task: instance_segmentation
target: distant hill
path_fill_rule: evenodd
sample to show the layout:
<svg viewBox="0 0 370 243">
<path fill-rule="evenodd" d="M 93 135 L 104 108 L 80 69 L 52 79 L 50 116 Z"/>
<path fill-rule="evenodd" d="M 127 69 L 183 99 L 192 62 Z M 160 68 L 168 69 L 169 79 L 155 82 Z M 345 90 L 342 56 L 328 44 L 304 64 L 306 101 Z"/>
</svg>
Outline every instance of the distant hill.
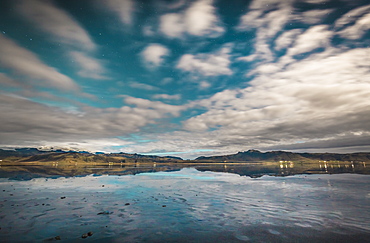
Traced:
<svg viewBox="0 0 370 243">
<path fill-rule="evenodd" d="M 321 160 L 326 161 L 342 161 L 365 162 L 370 162 L 370 153 L 355 153 L 347 154 L 325 153 L 297 153 L 282 151 L 261 152 L 257 150 L 249 150 L 244 152 L 239 152 L 236 154 L 217 156 L 204 157 L 204 156 L 196 158 L 195 161 L 231 162 L 266 161 L 296 161 L 305 162 Z"/>
<path fill-rule="evenodd" d="M 105 154 L 108 156 L 115 156 L 128 158 L 132 158 L 136 159 L 140 158 L 156 160 L 166 159 L 183 160 L 181 157 L 169 156 L 163 156 L 149 155 L 136 154 L 131 154 L 120 152 L 122 153 L 117 153 Z"/>
<path fill-rule="evenodd" d="M 13 150 L 6 150 L 0 149 L 0 159 L 1 159 L 14 156 L 15 157 L 25 157 L 39 154 L 46 153 L 45 151 L 41 151 L 36 148 L 17 148 Z"/>
<path fill-rule="evenodd" d="M 0 149 L 0 159 L 5 161 L 12 162 L 57 162 L 61 161 L 74 162 L 83 162 L 106 163 L 112 162 L 115 163 L 126 162 L 130 163 L 139 162 L 173 162 L 182 161 L 182 158 L 178 157 L 173 157 L 169 156 L 163 157 L 151 155 L 132 154 L 124 153 L 99 153 L 95 154 L 84 151 L 64 151 L 60 150 L 50 151 L 39 150 L 36 148 L 22 148 L 20 149 L 10 150 L 6 150 Z"/>
</svg>

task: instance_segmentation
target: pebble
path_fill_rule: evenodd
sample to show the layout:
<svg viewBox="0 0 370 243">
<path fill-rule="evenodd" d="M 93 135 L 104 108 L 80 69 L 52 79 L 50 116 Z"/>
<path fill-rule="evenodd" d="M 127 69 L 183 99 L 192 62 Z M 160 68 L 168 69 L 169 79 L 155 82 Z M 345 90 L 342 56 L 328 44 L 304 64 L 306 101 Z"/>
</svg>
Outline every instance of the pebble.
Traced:
<svg viewBox="0 0 370 243">
<path fill-rule="evenodd" d="M 64 196 L 59 199 L 65 199 L 67 197 Z"/>
</svg>

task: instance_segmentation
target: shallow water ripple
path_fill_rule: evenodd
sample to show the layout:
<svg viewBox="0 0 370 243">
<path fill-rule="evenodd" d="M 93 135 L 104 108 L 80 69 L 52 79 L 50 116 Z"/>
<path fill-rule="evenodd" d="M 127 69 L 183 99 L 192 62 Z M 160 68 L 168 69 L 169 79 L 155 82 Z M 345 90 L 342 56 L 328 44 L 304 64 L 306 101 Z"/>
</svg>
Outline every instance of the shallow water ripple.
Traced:
<svg viewBox="0 0 370 243">
<path fill-rule="evenodd" d="M 1 191 L 0 210 L 1 223 L 0 238 L 8 242 L 40 241 L 58 236 L 65 242 L 78 241 L 83 233 L 94 232 L 87 240 L 118 242 L 246 242 L 310 242 L 331 241 L 344 242 L 349 239 L 353 242 L 360 242 L 370 237 L 370 199 L 368 195 L 370 188 L 370 176 L 345 174 L 337 175 L 303 175 L 287 177 L 276 177 L 266 176 L 256 179 L 227 173 L 201 172 L 191 168 L 175 172 L 144 173 L 133 176 L 93 176 L 49 179 L 39 178 L 28 181 L 0 180 Z"/>
</svg>

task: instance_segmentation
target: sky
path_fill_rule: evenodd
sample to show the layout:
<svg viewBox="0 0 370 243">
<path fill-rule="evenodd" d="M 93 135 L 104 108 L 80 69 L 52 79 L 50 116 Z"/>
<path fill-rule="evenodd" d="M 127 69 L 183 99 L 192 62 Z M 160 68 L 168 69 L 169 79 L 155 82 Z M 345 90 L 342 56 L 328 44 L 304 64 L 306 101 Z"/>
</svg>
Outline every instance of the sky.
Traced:
<svg viewBox="0 0 370 243">
<path fill-rule="evenodd" d="M 24 147 L 63 148 L 79 150 L 178 156 L 191 159 L 200 156 L 228 154 L 254 149 L 263 151 L 282 150 L 297 152 L 370 152 L 370 2 L 366 0 L 196 0 L 192 1 L 182 0 L 81 0 L 77 1 L 57 0 L 1 0 L 0 5 L 0 148 Z"/>
</svg>

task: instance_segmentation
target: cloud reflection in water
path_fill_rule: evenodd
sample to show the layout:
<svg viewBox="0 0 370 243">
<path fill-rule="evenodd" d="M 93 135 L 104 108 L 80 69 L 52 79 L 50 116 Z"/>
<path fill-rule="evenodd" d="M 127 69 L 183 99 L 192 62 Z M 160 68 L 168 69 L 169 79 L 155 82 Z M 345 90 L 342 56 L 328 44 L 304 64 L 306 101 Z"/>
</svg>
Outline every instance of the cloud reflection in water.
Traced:
<svg viewBox="0 0 370 243">
<path fill-rule="evenodd" d="M 77 240 L 83 233 L 94 231 L 93 240 L 141 242 L 150 241 L 180 242 L 199 241 L 205 242 L 218 241 L 236 242 L 245 241 L 298 241 L 310 239 L 314 241 L 344 239 L 361 240 L 370 235 L 370 228 L 366 222 L 370 221 L 370 212 L 368 192 L 370 188 L 370 177 L 366 175 L 343 174 L 337 175 L 299 175 L 287 177 L 279 177 L 263 176 L 256 179 L 235 174 L 208 171 L 201 172 L 193 168 L 185 168 L 179 171 L 151 173 L 123 176 L 110 176 L 106 175 L 50 179 L 36 178 L 29 181 L 0 180 L 1 193 L 0 210 L 2 221 L 0 236 L 7 241 L 38 241 L 59 235 L 66 241 Z M 104 211 L 112 212 L 112 214 L 97 214 Z"/>
</svg>

